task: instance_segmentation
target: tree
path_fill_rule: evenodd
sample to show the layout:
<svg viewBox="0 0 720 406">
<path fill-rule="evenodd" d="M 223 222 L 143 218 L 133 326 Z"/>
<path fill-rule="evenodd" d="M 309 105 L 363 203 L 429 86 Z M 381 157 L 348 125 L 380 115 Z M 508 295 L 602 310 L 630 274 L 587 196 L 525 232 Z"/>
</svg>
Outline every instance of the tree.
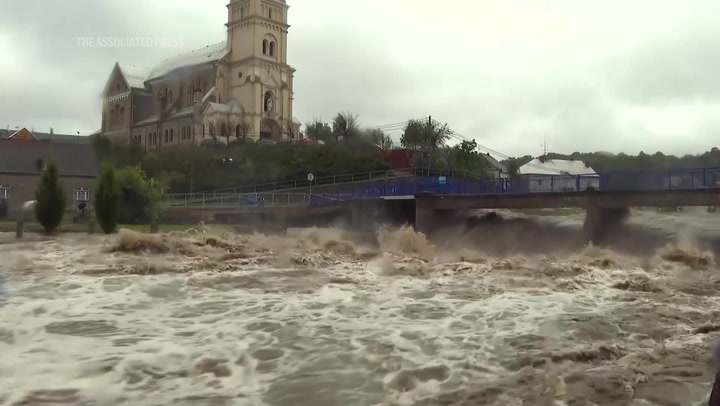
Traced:
<svg viewBox="0 0 720 406">
<path fill-rule="evenodd" d="M 285 127 L 286 133 L 290 139 L 295 140 L 299 140 L 301 137 L 299 124 L 294 121 L 292 117 L 288 117 L 284 123 Z"/>
<path fill-rule="evenodd" d="M 127 167 L 117 171 L 116 176 L 116 182 L 119 193 L 119 208 L 118 220 L 124 224 L 146 224 L 158 219 L 160 210 L 159 206 L 162 193 L 160 184 L 148 178 L 142 170 L 138 167 Z"/>
<path fill-rule="evenodd" d="M 320 119 L 316 118 L 312 122 L 306 123 L 305 135 L 309 138 L 317 142 L 317 141 L 330 142 L 335 140 L 335 138 L 331 127 Z"/>
<path fill-rule="evenodd" d="M 359 134 L 359 129 L 357 120 L 357 116 L 350 113 L 338 113 L 334 119 L 333 118 L 332 132 L 338 142 L 341 138 L 345 141 L 356 139 Z"/>
<path fill-rule="evenodd" d="M 393 149 L 394 145 L 392 138 L 379 129 L 372 129 L 367 132 L 367 136 L 370 141 L 375 145 L 377 145 L 380 149 L 385 150 L 389 150 Z"/>
<path fill-rule="evenodd" d="M 449 139 L 452 131 L 447 124 L 443 124 L 430 119 L 428 120 L 409 120 L 407 125 L 401 138 L 401 145 L 408 148 L 413 148 L 428 151 L 432 154 L 432 151 L 445 145 Z"/>
<path fill-rule="evenodd" d="M 519 171 L 520 165 L 517 159 L 511 158 L 507 163 L 507 167 L 508 175 L 511 176 L 515 176 L 517 175 Z"/>
<path fill-rule="evenodd" d="M 64 215 L 66 200 L 65 192 L 62 183 L 59 179 L 58 169 L 55 161 L 51 159 L 42 175 L 39 183 L 35 192 L 36 203 L 34 208 L 35 216 L 38 221 L 47 233 L 54 231 L 60 224 Z"/>
<path fill-rule="evenodd" d="M 238 141 L 242 139 L 244 143 L 247 139 L 250 134 L 251 129 L 251 125 L 246 114 L 241 114 L 239 119 L 235 126 L 235 136 Z"/>
<path fill-rule="evenodd" d="M 116 180 L 115 168 L 107 164 L 103 169 L 99 178 L 94 199 L 94 204 L 97 221 L 103 231 L 107 234 L 115 232 L 118 223 L 119 215 L 120 194 Z"/>
</svg>

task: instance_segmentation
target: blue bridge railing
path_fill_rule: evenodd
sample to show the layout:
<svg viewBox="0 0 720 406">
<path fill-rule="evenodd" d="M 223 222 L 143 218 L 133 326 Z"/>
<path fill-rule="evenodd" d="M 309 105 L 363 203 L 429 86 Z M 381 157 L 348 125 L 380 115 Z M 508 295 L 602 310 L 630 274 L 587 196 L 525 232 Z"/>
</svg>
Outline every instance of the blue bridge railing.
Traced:
<svg viewBox="0 0 720 406">
<path fill-rule="evenodd" d="M 391 180 L 382 184 L 354 186 L 329 190 L 310 196 L 310 205 L 321 205 L 366 198 L 409 196 L 425 192 L 448 195 L 488 195 L 560 192 L 572 192 L 592 190 L 609 191 L 654 191 L 667 190 L 720 189 L 720 168 L 707 168 L 703 169 L 635 172 L 614 172 L 595 175 L 527 175 L 514 177 L 510 179 L 498 179 L 488 180 L 433 177 Z"/>
</svg>

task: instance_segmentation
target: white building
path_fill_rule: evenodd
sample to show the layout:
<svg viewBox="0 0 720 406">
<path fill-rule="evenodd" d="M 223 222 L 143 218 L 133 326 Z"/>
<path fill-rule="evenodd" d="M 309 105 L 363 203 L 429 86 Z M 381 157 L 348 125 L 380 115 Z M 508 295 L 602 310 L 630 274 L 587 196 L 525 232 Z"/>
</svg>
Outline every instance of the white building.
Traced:
<svg viewBox="0 0 720 406">
<path fill-rule="evenodd" d="M 571 160 L 550 160 L 540 157 L 531 161 L 519 168 L 518 173 L 527 183 L 528 191 L 535 192 L 581 191 L 591 189 L 599 189 L 599 176 L 591 167 L 587 162 Z"/>
</svg>

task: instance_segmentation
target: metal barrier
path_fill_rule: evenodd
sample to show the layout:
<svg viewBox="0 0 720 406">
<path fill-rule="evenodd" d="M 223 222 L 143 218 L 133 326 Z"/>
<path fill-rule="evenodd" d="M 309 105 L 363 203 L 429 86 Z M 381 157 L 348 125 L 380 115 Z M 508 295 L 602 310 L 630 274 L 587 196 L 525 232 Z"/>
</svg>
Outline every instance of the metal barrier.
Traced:
<svg viewBox="0 0 720 406">
<path fill-rule="evenodd" d="M 443 176 L 455 178 L 480 178 L 481 174 L 476 174 L 464 171 L 458 171 L 445 168 L 405 168 L 399 169 L 322 176 L 316 176 L 312 182 L 313 188 L 361 182 L 381 181 L 416 176 Z M 258 193 L 266 193 L 280 191 L 289 191 L 292 189 L 308 188 L 312 185 L 306 178 L 286 181 L 273 182 L 202 192 L 204 194 L 235 194 Z"/>
<path fill-rule="evenodd" d="M 238 194 L 227 193 L 223 194 L 171 194 L 165 196 L 165 202 L 167 206 L 186 207 L 222 207 L 226 208 L 233 207 L 266 207 L 289 206 L 306 206 L 310 204 L 310 198 L 308 194 L 304 193 L 260 193 Z"/>
<path fill-rule="evenodd" d="M 425 192 L 442 195 L 483 195 L 573 192 L 593 190 L 606 191 L 640 191 L 689 190 L 715 188 L 720 190 L 720 168 L 705 168 L 705 169 L 633 172 L 614 172 L 595 175 L 529 175 L 503 179 L 488 180 L 445 177 L 447 176 L 396 178 L 370 184 L 338 186 L 318 193 L 263 193 L 183 194 L 166 196 L 170 206 L 222 207 L 243 207 L 325 205 L 359 199 L 400 196 L 410 196 Z"/>
</svg>

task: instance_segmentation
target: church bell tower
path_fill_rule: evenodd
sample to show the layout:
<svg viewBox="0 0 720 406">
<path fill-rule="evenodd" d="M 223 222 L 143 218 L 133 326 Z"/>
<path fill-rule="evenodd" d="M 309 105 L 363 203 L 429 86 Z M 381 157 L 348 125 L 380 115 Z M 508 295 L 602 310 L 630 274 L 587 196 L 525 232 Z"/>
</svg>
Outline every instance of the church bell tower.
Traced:
<svg viewBox="0 0 720 406">
<path fill-rule="evenodd" d="M 242 107 L 244 121 L 248 124 L 250 137 L 256 139 L 260 138 L 278 140 L 290 132 L 287 127 L 292 125 L 293 79 L 295 70 L 287 63 L 288 29 L 288 6 L 285 0 L 231 0 L 228 5 L 227 44 L 229 53 L 225 69 L 225 84 L 229 100 L 236 99 Z"/>
</svg>

